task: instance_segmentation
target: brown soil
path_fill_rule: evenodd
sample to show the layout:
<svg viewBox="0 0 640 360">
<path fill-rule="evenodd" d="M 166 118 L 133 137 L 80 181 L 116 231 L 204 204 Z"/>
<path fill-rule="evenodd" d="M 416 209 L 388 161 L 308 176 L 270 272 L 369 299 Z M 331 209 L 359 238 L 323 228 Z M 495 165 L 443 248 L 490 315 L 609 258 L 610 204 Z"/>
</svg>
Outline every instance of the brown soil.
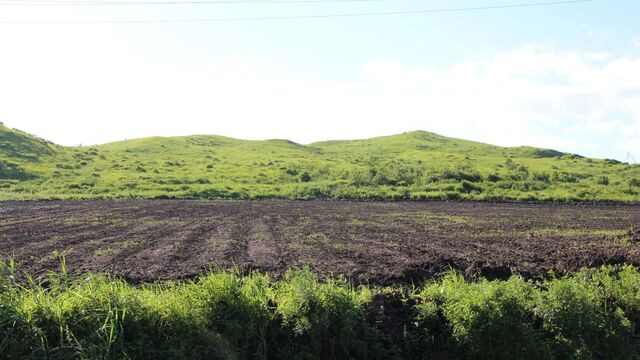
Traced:
<svg viewBox="0 0 640 360">
<path fill-rule="evenodd" d="M 156 280 L 189 278 L 210 270 L 236 268 L 245 271 L 256 269 L 267 271 L 277 278 L 289 268 L 307 265 L 319 275 L 344 274 L 356 281 L 387 284 L 417 282 L 451 268 L 460 270 L 471 276 L 477 274 L 493 278 L 504 278 L 515 272 L 532 278 L 553 269 L 557 273 L 566 273 L 584 267 L 623 263 L 640 264 L 640 245 L 617 240 L 640 224 L 640 207 L 619 205 L 577 205 L 443 202 L 388 203 L 368 202 L 224 201 L 173 201 L 155 200 L 117 201 L 95 200 L 91 201 L 14 202 L 0 203 L 0 258 L 15 257 L 21 272 L 41 276 L 47 271 L 60 269 L 60 256 L 64 255 L 70 272 L 75 275 L 88 271 L 120 275 L 135 283 Z"/>
</svg>

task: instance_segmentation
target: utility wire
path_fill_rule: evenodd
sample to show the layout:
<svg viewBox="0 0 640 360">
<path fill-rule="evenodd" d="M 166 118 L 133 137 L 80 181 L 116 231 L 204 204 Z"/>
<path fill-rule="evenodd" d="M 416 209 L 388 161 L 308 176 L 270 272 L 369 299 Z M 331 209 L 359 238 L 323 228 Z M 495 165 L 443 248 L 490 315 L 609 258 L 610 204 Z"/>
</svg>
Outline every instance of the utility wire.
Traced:
<svg viewBox="0 0 640 360">
<path fill-rule="evenodd" d="M 174 0 L 168 1 L 133 1 L 129 2 L 117 1 L 99 1 L 95 2 L 73 1 L 52 1 L 48 2 L 38 1 L 32 1 L 24 2 L 18 1 L 9 3 L 5 1 L 0 2 L 0 6 L 85 6 L 142 5 L 155 5 L 210 4 L 276 4 L 280 3 L 284 4 L 295 3 L 326 3 L 349 2 L 380 2 L 385 0 L 196 0 L 178 1 Z"/>
<path fill-rule="evenodd" d="M 198 23 L 221 22 L 254 21 L 283 20 L 314 19 L 338 18 L 375 16 L 425 14 L 476 11 L 499 9 L 506 9 L 547 6 L 584 3 L 593 2 L 598 0 L 570 0 L 566 1 L 558 1 L 542 2 L 519 4 L 501 5 L 474 7 L 421 10 L 397 11 L 360 13 L 326 14 L 310 15 L 280 16 L 250 17 L 226 18 L 183 19 L 161 19 L 139 20 L 100 20 L 78 21 L 0 21 L 0 24 L 142 24 L 165 23 Z"/>
</svg>

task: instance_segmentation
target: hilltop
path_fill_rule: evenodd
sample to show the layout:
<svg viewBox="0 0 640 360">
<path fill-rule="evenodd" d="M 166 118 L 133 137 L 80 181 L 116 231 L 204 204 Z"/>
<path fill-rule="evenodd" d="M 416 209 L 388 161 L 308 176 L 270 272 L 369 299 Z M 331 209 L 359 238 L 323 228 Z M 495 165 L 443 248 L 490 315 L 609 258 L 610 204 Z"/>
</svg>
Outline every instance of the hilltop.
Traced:
<svg viewBox="0 0 640 360">
<path fill-rule="evenodd" d="M 612 160 L 592 159 L 548 149 L 528 147 L 503 147 L 446 137 L 423 131 L 359 140 L 325 141 L 304 145 L 285 140 L 250 141 L 218 136 L 151 137 L 92 146 L 64 147 L 29 134 L 0 125 L 0 200 L 84 198 L 136 198 L 263 199 L 267 198 L 296 199 L 443 199 L 593 201 L 640 201 L 640 166 L 627 164 Z"/>
</svg>

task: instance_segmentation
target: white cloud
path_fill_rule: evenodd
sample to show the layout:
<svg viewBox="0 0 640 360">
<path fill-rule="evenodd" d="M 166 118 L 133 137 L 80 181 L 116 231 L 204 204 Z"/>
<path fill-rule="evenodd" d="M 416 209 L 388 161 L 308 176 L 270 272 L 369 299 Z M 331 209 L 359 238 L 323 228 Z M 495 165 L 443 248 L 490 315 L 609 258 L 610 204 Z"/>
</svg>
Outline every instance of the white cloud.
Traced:
<svg viewBox="0 0 640 360">
<path fill-rule="evenodd" d="M 610 39 L 610 35 L 608 31 L 606 30 L 599 30 L 597 31 L 591 31 L 587 33 L 588 37 L 593 41 L 597 41 L 598 43 L 602 43 L 606 42 Z"/>
<path fill-rule="evenodd" d="M 294 75 L 275 63 L 243 56 L 212 57 L 191 53 L 175 44 L 169 56 L 153 56 L 124 45 L 107 32 L 96 30 L 80 34 L 70 27 L 56 29 L 43 39 L 39 31 L 16 38 L 0 32 L 0 80 L 0 121 L 64 144 L 89 144 L 150 135 L 219 134 L 243 138 L 288 138 L 300 142 L 340 138 L 360 138 L 420 129 L 502 145 L 535 145 L 598 156 L 623 157 L 627 150 L 640 155 L 640 58 L 613 58 L 599 54 L 557 50 L 546 46 L 526 46 L 489 57 L 463 60 L 439 70 L 426 65 L 413 67 L 391 59 L 374 60 L 353 71 L 364 74 L 364 81 L 316 78 L 311 75 Z M 63 44 L 55 39 L 68 39 Z"/>
<path fill-rule="evenodd" d="M 364 67 L 372 83 L 391 93 L 400 94 L 410 88 L 414 97 L 414 112 L 423 114 L 425 119 L 438 119 L 442 122 L 435 127 L 445 133 L 505 145 L 528 144 L 558 148 L 569 151 L 620 157 L 628 150 L 640 154 L 640 59 L 619 58 L 592 64 L 593 54 L 568 51 L 560 51 L 538 46 L 527 46 L 489 58 L 463 61 L 441 71 L 419 68 L 414 69 L 415 77 L 411 75 L 412 70 L 397 64 L 390 66 L 388 60 L 375 62 Z M 430 74 L 427 82 L 416 84 L 413 80 L 425 73 Z M 399 78 L 412 79 L 399 84 Z M 390 77 L 393 81 L 383 82 Z"/>
<path fill-rule="evenodd" d="M 597 52 L 595 53 L 589 53 L 585 54 L 585 57 L 590 60 L 595 61 L 603 61 L 609 59 L 610 55 L 608 53 L 604 52 Z"/>
</svg>

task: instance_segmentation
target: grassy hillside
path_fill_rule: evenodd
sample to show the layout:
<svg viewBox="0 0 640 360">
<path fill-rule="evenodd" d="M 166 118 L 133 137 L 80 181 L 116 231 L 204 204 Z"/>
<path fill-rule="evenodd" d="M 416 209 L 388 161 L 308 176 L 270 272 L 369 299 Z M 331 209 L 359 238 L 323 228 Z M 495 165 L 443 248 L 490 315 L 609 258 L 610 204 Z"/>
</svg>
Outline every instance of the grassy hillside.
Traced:
<svg viewBox="0 0 640 360">
<path fill-rule="evenodd" d="M 0 199 L 105 198 L 232 198 L 236 199 L 285 198 L 300 199 L 321 198 L 354 199 L 486 199 L 584 201 L 640 201 L 640 166 L 621 163 L 613 160 L 597 160 L 551 150 L 527 147 L 500 147 L 445 137 L 421 131 L 363 140 L 319 142 L 305 146 L 285 140 L 250 141 L 217 136 L 157 137 L 124 141 L 89 147 L 62 147 L 28 134 L 0 125 Z"/>
</svg>

